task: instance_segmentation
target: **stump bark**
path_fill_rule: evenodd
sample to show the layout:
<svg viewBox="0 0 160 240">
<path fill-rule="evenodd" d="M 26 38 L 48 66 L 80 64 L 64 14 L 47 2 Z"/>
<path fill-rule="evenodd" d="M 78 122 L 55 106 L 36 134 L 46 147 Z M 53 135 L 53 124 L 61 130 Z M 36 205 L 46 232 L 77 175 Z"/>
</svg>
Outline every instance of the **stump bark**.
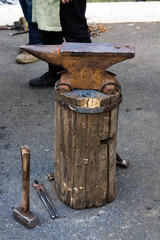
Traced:
<svg viewBox="0 0 160 240">
<path fill-rule="evenodd" d="M 54 138 L 54 155 L 55 177 L 55 189 L 60 199 L 66 204 L 75 209 L 83 209 L 88 207 L 99 206 L 103 205 L 115 199 L 116 195 L 115 171 L 116 167 L 116 137 L 118 121 L 118 107 L 121 101 L 121 95 L 118 91 L 112 95 L 106 95 L 100 92 L 92 90 L 75 90 L 68 93 L 60 93 L 55 89 Z"/>
</svg>

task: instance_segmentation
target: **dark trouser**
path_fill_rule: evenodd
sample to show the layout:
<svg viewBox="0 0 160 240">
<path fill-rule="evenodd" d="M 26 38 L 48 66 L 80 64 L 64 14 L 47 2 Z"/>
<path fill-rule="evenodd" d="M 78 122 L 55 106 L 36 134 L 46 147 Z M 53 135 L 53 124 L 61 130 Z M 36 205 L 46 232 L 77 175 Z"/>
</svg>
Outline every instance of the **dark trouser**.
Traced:
<svg viewBox="0 0 160 240">
<path fill-rule="evenodd" d="M 62 44 L 64 40 L 68 42 L 78 42 L 89 43 L 91 42 L 90 35 L 88 31 L 88 28 L 85 16 L 86 4 L 86 0 L 73 0 L 69 3 L 65 3 L 67 4 L 60 3 L 60 21 L 61 19 L 62 32 L 56 32 L 40 31 L 42 37 L 42 41 L 44 45 L 51 45 Z M 62 71 L 64 69 L 63 68 L 55 66 L 49 64 L 49 71 L 56 72 Z"/>
<path fill-rule="evenodd" d="M 86 0 L 73 0 L 69 3 L 65 3 L 67 4 L 60 3 L 60 17 L 63 34 L 64 37 L 67 42 L 82 42 L 87 43 L 91 42 L 87 24 L 85 16 L 86 4 Z"/>
<path fill-rule="evenodd" d="M 37 23 L 33 23 L 32 20 L 32 0 L 19 0 L 22 10 L 27 22 L 28 22 L 29 30 L 29 44 L 32 45 L 41 45 L 42 43 L 41 36 L 37 26 Z"/>
<path fill-rule="evenodd" d="M 53 45 L 62 44 L 63 42 L 63 36 L 62 32 L 54 32 L 44 31 L 40 30 L 41 35 L 43 44 L 46 45 Z M 54 75 L 58 72 L 60 72 L 64 70 L 64 68 L 57 66 L 53 66 L 55 65 L 48 64 L 49 68 L 49 72 L 53 75 Z"/>
</svg>

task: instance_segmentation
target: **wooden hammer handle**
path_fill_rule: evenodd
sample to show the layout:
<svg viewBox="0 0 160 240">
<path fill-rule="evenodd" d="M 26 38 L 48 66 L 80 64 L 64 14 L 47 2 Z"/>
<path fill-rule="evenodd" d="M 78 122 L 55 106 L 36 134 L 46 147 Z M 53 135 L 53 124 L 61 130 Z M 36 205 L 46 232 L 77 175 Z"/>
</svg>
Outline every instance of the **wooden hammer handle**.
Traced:
<svg viewBox="0 0 160 240">
<path fill-rule="evenodd" d="M 22 169 L 22 210 L 23 214 L 27 214 L 26 215 L 30 213 L 30 151 L 29 147 L 25 145 L 26 146 L 21 147 L 21 151 Z"/>
</svg>

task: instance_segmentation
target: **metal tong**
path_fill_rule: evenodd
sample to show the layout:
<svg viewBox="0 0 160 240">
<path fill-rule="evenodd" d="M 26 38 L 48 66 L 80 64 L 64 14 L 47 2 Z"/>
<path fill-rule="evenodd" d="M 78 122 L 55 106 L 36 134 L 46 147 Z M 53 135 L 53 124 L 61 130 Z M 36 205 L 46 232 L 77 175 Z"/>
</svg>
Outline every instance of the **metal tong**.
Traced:
<svg viewBox="0 0 160 240">
<path fill-rule="evenodd" d="M 51 202 L 49 198 L 47 193 L 44 188 L 41 184 L 41 183 L 36 180 L 34 181 L 34 185 L 33 185 L 37 191 L 37 193 L 42 201 L 44 205 L 49 213 L 52 219 L 59 218 L 59 214 L 57 212 L 55 208 Z"/>
</svg>

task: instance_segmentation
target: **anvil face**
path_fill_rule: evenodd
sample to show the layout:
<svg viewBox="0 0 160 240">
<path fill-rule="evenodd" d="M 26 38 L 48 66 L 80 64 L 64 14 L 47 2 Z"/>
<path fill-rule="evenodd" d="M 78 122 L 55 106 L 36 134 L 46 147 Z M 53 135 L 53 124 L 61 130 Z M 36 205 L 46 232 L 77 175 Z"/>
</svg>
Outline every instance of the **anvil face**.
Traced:
<svg viewBox="0 0 160 240">
<path fill-rule="evenodd" d="M 98 90 L 107 80 L 106 69 L 114 64 L 125 60 L 134 57 L 135 53 L 134 47 L 132 44 L 118 45 L 101 43 L 103 44 L 85 43 L 64 43 L 61 45 L 52 45 L 44 46 L 35 45 L 33 46 L 29 45 L 21 48 L 26 51 L 43 60 L 51 64 L 61 66 L 65 68 L 69 73 L 62 75 L 60 82 L 62 83 L 66 83 L 70 84 L 73 89 L 77 88 L 82 89 L 89 89 Z"/>
<path fill-rule="evenodd" d="M 135 53 L 134 49 L 134 45 L 130 44 L 116 44 L 98 43 L 63 43 L 61 49 L 61 53 L 67 52 L 69 53 L 73 53 L 72 55 L 82 56 L 86 55 L 95 56 L 100 54 L 101 56 L 106 55 L 112 53 L 112 55 L 116 55 L 121 56 L 123 55 L 128 58 L 130 58 L 134 57 L 134 53 Z M 128 57 L 127 56 L 128 54 Z"/>
</svg>

